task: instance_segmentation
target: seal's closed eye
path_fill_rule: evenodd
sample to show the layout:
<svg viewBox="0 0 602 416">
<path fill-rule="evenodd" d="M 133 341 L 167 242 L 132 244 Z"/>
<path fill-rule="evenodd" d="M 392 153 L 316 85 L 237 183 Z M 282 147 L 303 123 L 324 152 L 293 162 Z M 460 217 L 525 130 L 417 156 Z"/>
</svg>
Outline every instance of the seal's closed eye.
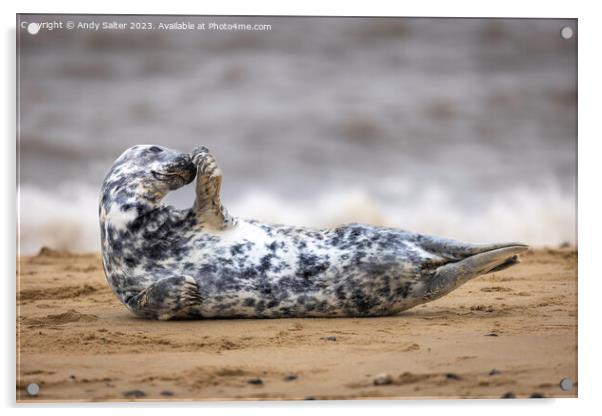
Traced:
<svg viewBox="0 0 602 416">
<path fill-rule="evenodd" d="M 154 153 L 158 153 L 163 152 L 163 148 L 162 150 L 161 148 L 157 146 L 153 146 L 149 148 L 149 152 L 150 151 Z"/>
<path fill-rule="evenodd" d="M 151 170 L 152 173 L 155 178 L 161 180 L 167 180 L 175 174 L 169 174 L 163 173 L 153 170 Z"/>
<path fill-rule="evenodd" d="M 186 182 L 186 178 L 185 178 L 180 174 L 176 172 L 162 172 L 154 170 L 150 170 L 155 178 L 163 181 L 167 181 L 175 179 L 179 179 L 183 181 L 184 182 Z"/>
</svg>

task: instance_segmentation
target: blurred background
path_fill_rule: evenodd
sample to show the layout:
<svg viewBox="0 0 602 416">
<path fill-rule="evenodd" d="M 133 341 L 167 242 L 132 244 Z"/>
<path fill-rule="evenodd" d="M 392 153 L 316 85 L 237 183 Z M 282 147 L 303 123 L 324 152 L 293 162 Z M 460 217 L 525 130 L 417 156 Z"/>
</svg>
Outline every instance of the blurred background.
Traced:
<svg viewBox="0 0 602 416">
<path fill-rule="evenodd" d="M 349 222 L 373 223 L 474 242 L 519 241 L 538 246 L 576 244 L 577 100 L 576 20 L 372 18 L 73 16 L 20 15 L 21 22 L 80 21 L 230 23 L 270 24 L 270 31 L 128 31 L 42 30 L 34 36 L 21 29 L 18 35 L 19 218 L 21 255 L 36 253 L 42 245 L 76 251 L 100 251 L 97 211 L 100 185 L 115 159 L 134 144 L 158 144 L 185 151 L 204 144 L 214 152 L 224 172 L 223 201 L 233 215 L 272 222 L 324 227 Z M 185 209 L 193 204 L 193 185 L 168 195 L 166 202 Z M 559 34 L 564 26 L 572 27 L 576 36 L 566 40 Z"/>
</svg>

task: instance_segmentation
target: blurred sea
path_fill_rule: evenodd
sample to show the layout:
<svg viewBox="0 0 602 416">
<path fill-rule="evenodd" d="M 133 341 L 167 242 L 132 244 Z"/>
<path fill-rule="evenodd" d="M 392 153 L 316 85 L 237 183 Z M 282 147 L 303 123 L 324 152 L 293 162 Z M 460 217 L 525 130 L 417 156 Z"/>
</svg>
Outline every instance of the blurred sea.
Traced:
<svg viewBox="0 0 602 416">
<path fill-rule="evenodd" d="M 134 144 L 155 143 L 186 151 L 202 143 L 214 152 L 224 172 L 223 201 L 233 215 L 273 222 L 328 227 L 347 222 L 366 222 L 475 242 L 520 241 L 534 245 L 576 244 L 577 98 L 576 69 L 577 39 L 563 40 L 559 30 L 568 25 L 577 31 L 575 20 L 492 19 L 195 17 L 21 16 L 22 20 L 41 22 L 45 20 L 260 23 L 273 25 L 271 31 L 42 31 L 34 36 L 22 30 L 19 35 L 19 188 L 20 253 L 33 254 L 43 245 L 77 251 L 99 250 L 97 207 L 100 184 L 119 153 Z M 182 208 L 193 205 L 193 185 L 169 195 L 167 202 Z"/>
</svg>

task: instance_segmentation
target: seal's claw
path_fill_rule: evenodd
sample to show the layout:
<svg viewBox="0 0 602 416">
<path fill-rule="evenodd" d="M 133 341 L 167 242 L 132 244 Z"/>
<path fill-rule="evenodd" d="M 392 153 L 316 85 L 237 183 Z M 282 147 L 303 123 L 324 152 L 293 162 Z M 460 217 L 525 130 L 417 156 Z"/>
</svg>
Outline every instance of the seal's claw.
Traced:
<svg viewBox="0 0 602 416">
<path fill-rule="evenodd" d="M 184 319 L 198 317 L 199 313 L 198 310 L 202 301 L 196 281 L 191 276 L 175 276 L 161 279 L 152 284 L 146 289 L 127 302 L 130 309 L 137 314 L 146 317 L 156 318 L 160 320 L 179 319 Z"/>
<path fill-rule="evenodd" d="M 207 148 L 201 145 L 201 150 L 193 152 L 192 161 L 197 167 L 199 175 L 203 175 L 212 178 L 221 176 L 221 171 L 219 168 L 214 156 L 210 153 L 209 153 Z"/>
<path fill-rule="evenodd" d="M 206 175 L 210 177 L 213 177 L 220 176 L 221 172 L 214 158 L 210 153 L 199 168 L 201 169 L 201 173 Z"/>
<path fill-rule="evenodd" d="M 205 146 L 198 146 L 192 151 L 191 156 L 193 163 L 197 164 L 201 162 L 207 155 L 210 155 L 210 150 Z"/>
</svg>

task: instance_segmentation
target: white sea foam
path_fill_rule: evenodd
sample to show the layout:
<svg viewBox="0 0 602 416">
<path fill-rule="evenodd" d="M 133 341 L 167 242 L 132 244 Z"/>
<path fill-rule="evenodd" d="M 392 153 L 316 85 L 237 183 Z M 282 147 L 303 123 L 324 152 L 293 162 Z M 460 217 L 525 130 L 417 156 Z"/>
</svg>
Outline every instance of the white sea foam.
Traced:
<svg viewBox="0 0 602 416">
<path fill-rule="evenodd" d="M 232 215 L 269 222 L 319 227 L 329 227 L 351 222 L 356 222 L 395 227 L 427 234 L 433 234 L 473 242 L 493 242 L 520 241 L 534 246 L 557 245 L 566 242 L 576 244 L 575 199 L 552 185 L 536 189 L 518 188 L 498 194 L 493 192 L 488 202 L 468 206 L 446 189 L 432 185 L 415 189 L 402 180 L 389 179 L 383 182 L 388 197 L 385 203 L 365 189 L 334 189 L 309 196 L 300 201 L 286 199 L 275 192 L 253 190 L 227 204 Z M 69 183 L 54 189 L 43 189 L 30 185 L 22 185 L 19 190 L 20 205 L 19 232 L 20 254 L 34 254 L 43 246 L 74 251 L 98 251 L 100 247 L 98 216 L 98 190 L 88 185 Z"/>
<path fill-rule="evenodd" d="M 98 203 L 99 191 L 87 185 L 75 183 L 68 183 L 53 189 L 44 189 L 31 185 L 21 185 L 18 190 L 18 201 L 19 205 L 18 220 L 18 252 L 25 255 L 36 253 L 42 246 L 75 251 L 100 251 L 100 244 L 98 214 Z"/>
<path fill-rule="evenodd" d="M 230 210 L 234 215 L 242 215 L 264 221 L 322 227 L 329 227 L 351 222 L 356 222 L 395 227 L 426 234 L 432 234 L 477 243 L 518 241 L 535 246 L 558 245 L 566 242 L 576 244 L 575 200 L 554 187 L 547 187 L 537 191 L 521 188 L 498 195 L 482 206 L 467 208 L 450 194 L 439 188 L 431 187 L 409 198 L 402 197 L 386 204 L 378 202 L 362 189 L 332 191 L 304 203 L 283 200 L 273 195 L 264 193 L 252 193 L 234 204 Z"/>
</svg>

